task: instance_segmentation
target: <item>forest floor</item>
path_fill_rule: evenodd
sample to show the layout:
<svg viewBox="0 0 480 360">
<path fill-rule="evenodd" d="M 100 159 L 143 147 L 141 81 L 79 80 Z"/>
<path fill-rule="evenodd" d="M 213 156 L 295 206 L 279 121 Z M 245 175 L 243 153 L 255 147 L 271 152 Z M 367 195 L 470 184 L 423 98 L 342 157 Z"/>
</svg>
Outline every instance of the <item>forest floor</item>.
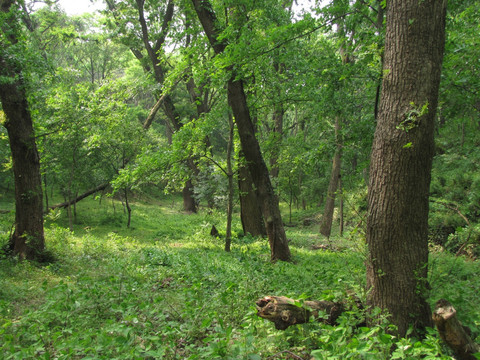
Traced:
<svg viewBox="0 0 480 360">
<path fill-rule="evenodd" d="M 363 313 L 357 309 L 343 313 L 336 326 L 311 322 L 281 331 L 256 315 L 255 300 L 266 295 L 282 295 L 297 299 L 343 300 L 348 292 L 354 292 L 361 300 L 365 300 L 365 247 L 359 229 L 345 233 L 345 237 L 334 236 L 328 243 L 319 236 L 317 222 L 303 226 L 303 218 L 312 218 L 312 212 L 294 211 L 291 226 L 286 227 L 294 262 L 270 263 L 268 241 L 241 235 L 241 225 L 235 221 L 231 253 L 223 252 L 223 239 L 209 236 L 213 224 L 222 232 L 225 227 L 225 215 L 218 212 L 188 215 L 181 212 L 179 199 L 169 197 L 158 200 L 144 199 L 133 204 L 132 227 L 127 229 L 121 202 L 88 199 L 78 204 L 74 232 L 69 231 L 65 211 L 49 214 L 46 220 L 46 243 L 56 260 L 48 264 L 34 264 L 0 256 L 0 352 L 3 359 L 253 359 L 382 359 L 409 358 L 452 359 L 433 328 L 422 342 L 412 339 L 398 339 L 388 333 L 390 326 L 386 319 L 375 328 L 359 327 Z M 431 288 L 429 299 L 432 305 L 440 298 L 446 298 L 454 305 L 463 324 L 471 328 L 478 343 L 480 331 L 480 309 L 477 302 L 480 289 L 480 262 L 456 257 L 437 248 L 431 252 L 429 280 Z M 3 244 L 8 237 L 14 218 L 11 214 L 0 214 L 0 235 Z"/>
</svg>

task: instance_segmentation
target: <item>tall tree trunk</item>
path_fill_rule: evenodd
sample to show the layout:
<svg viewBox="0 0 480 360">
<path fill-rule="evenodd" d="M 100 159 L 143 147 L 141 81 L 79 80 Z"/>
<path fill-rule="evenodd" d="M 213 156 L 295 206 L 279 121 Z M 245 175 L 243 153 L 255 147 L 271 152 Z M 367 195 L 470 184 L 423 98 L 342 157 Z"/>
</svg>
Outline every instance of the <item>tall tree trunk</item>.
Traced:
<svg viewBox="0 0 480 360">
<path fill-rule="evenodd" d="M 434 0 L 390 0 L 388 4 L 387 13 L 383 80 L 377 127 L 372 148 L 368 200 L 367 235 L 368 253 L 367 270 L 368 304 L 370 308 L 377 307 L 388 311 L 392 321 L 398 328 L 398 334 L 404 337 L 410 324 L 421 333 L 426 326 L 431 326 L 430 308 L 425 300 L 427 285 L 429 188 L 431 176 L 431 167 L 434 150 L 434 122 L 437 105 L 439 84 L 445 37 L 445 23 L 446 1 Z"/>
<path fill-rule="evenodd" d="M 383 41 L 382 31 L 384 24 L 384 8 L 382 4 L 382 0 L 377 0 L 377 17 L 376 21 L 375 26 L 379 35 L 378 38 L 378 46 L 380 49 L 384 46 Z M 380 98 L 382 79 L 383 77 L 382 72 L 379 77 L 376 92 L 374 108 L 374 119 L 377 120 L 378 116 L 378 110 Z M 381 60 L 381 64 L 383 68 L 384 54 L 382 51 L 380 55 Z"/>
<path fill-rule="evenodd" d="M 240 205 L 241 217 L 241 221 L 244 234 L 250 234 L 253 236 L 266 236 L 266 230 L 261 209 L 250 172 L 246 166 L 240 165 L 238 172 L 238 181 Z M 243 159 L 243 154 L 239 156 Z"/>
<path fill-rule="evenodd" d="M 246 158 L 249 170 L 257 190 L 271 250 L 271 261 L 282 260 L 289 261 L 291 256 L 283 224 L 279 207 L 278 198 L 274 192 L 270 179 L 268 169 L 263 159 L 261 152 L 249 114 L 245 93 L 243 89 L 243 84 L 241 80 L 235 80 L 233 76 L 227 83 L 229 102 L 235 117 L 241 143 L 242 150 Z"/>
<path fill-rule="evenodd" d="M 274 146 L 272 150 L 272 154 L 270 160 L 270 174 L 272 178 L 278 178 L 279 174 L 278 157 L 279 159 L 281 141 L 282 141 L 283 124 L 284 112 L 283 104 L 279 103 L 281 104 L 276 104 L 272 118 L 274 123 Z"/>
<path fill-rule="evenodd" d="M 233 119 L 231 114 L 229 114 L 229 138 L 227 148 L 227 165 L 228 189 L 227 217 L 225 248 L 225 252 L 229 252 L 231 248 L 231 244 L 232 232 L 231 230 L 232 226 L 233 202 L 234 189 L 233 186 L 233 177 L 234 175 L 232 167 L 232 157 L 234 138 L 234 124 Z"/>
<path fill-rule="evenodd" d="M 282 260 L 287 261 L 291 259 L 291 255 L 282 220 L 277 197 L 273 189 L 270 179 L 268 169 L 263 158 L 256 136 L 246 99 L 246 95 L 243 86 L 243 81 L 236 78 L 234 71 L 231 69 L 232 73 L 227 83 L 227 90 L 229 103 L 232 109 L 240 138 L 241 146 L 243 152 L 254 183 L 256 187 L 260 202 L 265 223 L 271 251 L 271 261 Z M 226 44 L 218 41 L 218 31 L 217 27 L 218 23 L 209 2 L 205 0 L 192 0 L 196 12 L 212 47 L 217 54 L 223 53 Z"/>
<path fill-rule="evenodd" d="M 40 260 L 45 248 L 43 220 L 43 199 L 40 170 L 40 161 L 36 145 L 32 119 L 28 106 L 21 66 L 16 60 L 4 52 L 11 46 L 18 43 L 17 34 L 17 20 L 12 12 L 14 0 L 0 0 L 0 11 L 5 14 L 6 21 L 0 25 L 4 38 L 8 39 L 8 44 L 0 40 L 0 75 L 4 78 L 0 82 L 0 99 L 5 116 L 3 124 L 7 130 L 10 144 L 15 185 L 15 230 L 10 240 L 10 247 L 21 259 Z"/>
<path fill-rule="evenodd" d="M 339 116 L 335 117 L 335 129 L 336 149 L 333 160 L 331 176 L 327 193 L 326 201 L 324 211 L 320 228 L 320 233 L 328 238 L 330 237 L 331 233 L 335 203 L 336 194 L 339 182 L 341 170 L 341 157 L 342 153 L 341 130 L 341 126 Z"/>
</svg>

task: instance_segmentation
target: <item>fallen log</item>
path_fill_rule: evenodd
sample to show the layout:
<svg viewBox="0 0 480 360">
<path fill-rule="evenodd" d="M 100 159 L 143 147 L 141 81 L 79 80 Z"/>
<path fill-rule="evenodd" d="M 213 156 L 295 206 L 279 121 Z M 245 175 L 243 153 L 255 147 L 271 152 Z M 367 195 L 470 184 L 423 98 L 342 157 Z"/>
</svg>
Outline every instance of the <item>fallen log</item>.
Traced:
<svg viewBox="0 0 480 360">
<path fill-rule="evenodd" d="M 80 195 L 70 201 L 65 202 L 51 206 L 49 207 L 47 212 L 51 210 L 53 210 L 57 208 L 65 208 L 70 205 L 72 205 L 95 193 L 103 190 L 106 189 L 109 184 L 110 183 L 105 183 L 100 185 L 95 188 L 91 189 Z"/>
<path fill-rule="evenodd" d="M 474 342 L 469 335 L 469 329 L 464 327 L 457 318 L 455 309 L 446 299 L 441 299 L 436 302 L 435 310 L 432 315 L 433 320 L 440 336 L 445 343 L 453 350 L 457 359 L 462 360 L 472 360 L 479 359 L 473 354 L 480 353 L 480 345 Z"/>
<path fill-rule="evenodd" d="M 335 325 L 338 318 L 345 308 L 343 303 L 323 300 L 312 300 L 300 301 L 281 296 L 266 296 L 256 301 L 257 315 L 274 323 L 276 329 L 280 330 L 284 330 L 292 325 L 306 323 L 311 319 L 312 315 L 316 321 L 331 325 Z"/>
<path fill-rule="evenodd" d="M 338 317 L 348 308 L 348 302 L 336 302 L 321 300 L 313 300 L 301 301 L 282 296 L 266 296 L 256 301 L 257 315 L 274 323 L 276 329 L 280 330 L 284 330 L 292 325 L 305 323 L 309 322 L 312 317 L 317 321 L 331 325 L 336 325 Z M 432 317 L 441 339 L 452 349 L 457 360 L 477 360 L 480 353 L 480 345 L 473 341 L 470 336 L 470 330 L 462 325 L 456 317 L 456 310 L 447 300 L 441 299 L 436 304 Z M 362 308 L 361 303 L 354 296 L 353 300 L 358 308 Z"/>
</svg>

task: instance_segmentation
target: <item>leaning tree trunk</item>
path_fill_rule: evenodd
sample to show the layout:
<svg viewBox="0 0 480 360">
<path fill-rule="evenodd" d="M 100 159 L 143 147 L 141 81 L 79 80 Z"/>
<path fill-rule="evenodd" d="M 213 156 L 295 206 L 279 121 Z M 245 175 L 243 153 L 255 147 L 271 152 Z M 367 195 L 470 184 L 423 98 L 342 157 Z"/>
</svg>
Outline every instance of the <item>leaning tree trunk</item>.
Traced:
<svg viewBox="0 0 480 360">
<path fill-rule="evenodd" d="M 425 299 L 428 287 L 427 281 L 429 189 L 434 148 L 434 125 L 444 45 L 446 1 L 434 0 L 390 0 L 388 4 L 387 11 L 385 52 L 382 90 L 377 127 L 372 148 L 368 200 L 367 233 L 368 254 L 367 269 L 368 304 L 370 308 L 378 307 L 389 312 L 392 321 L 398 328 L 398 334 L 404 337 L 410 324 L 420 332 L 427 326 L 431 326 L 430 309 Z"/>
<path fill-rule="evenodd" d="M 32 119 L 28 106 L 22 72 L 19 64 L 15 62 L 15 58 L 5 53 L 9 46 L 18 43 L 16 32 L 16 20 L 13 14 L 9 12 L 14 3 L 14 0 L 0 0 L 0 11 L 6 20 L 0 25 L 4 38 L 8 38 L 8 45 L 0 39 L 0 75 L 4 78 L 0 82 L 0 99 L 5 116 L 3 125 L 7 129 L 11 151 L 15 186 L 15 230 L 10 241 L 10 248 L 22 259 L 39 260 L 45 247 L 43 221 L 43 199 L 40 170 L 40 161 L 36 145 Z"/>
<path fill-rule="evenodd" d="M 227 83 L 228 100 L 233 112 L 239 135 L 242 149 L 249 169 L 258 194 L 265 223 L 271 251 L 271 261 L 282 260 L 286 261 L 290 260 L 291 255 L 282 220 L 277 197 L 273 189 L 270 179 L 268 169 L 263 158 L 253 125 L 246 99 L 246 95 L 243 86 L 243 81 L 237 78 L 232 68 L 232 73 Z M 209 2 L 200 0 L 192 0 L 195 10 L 212 47 L 217 54 L 221 54 L 225 49 L 226 45 L 218 40 L 218 23 L 214 13 Z"/>
<path fill-rule="evenodd" d="M 258 194 L 271 250 L 271 261 L 282 260 L 289 261 L 291 256 L 282 220 L 277 197 L 271 184 L 268 169 L 263 159 L 260 149 L 249 114 L 242 82 L 231 78 L 228 82 L 228 98 L 234 114 L 241 142 L 242 150 L 244 154 Z"/>
</svg>

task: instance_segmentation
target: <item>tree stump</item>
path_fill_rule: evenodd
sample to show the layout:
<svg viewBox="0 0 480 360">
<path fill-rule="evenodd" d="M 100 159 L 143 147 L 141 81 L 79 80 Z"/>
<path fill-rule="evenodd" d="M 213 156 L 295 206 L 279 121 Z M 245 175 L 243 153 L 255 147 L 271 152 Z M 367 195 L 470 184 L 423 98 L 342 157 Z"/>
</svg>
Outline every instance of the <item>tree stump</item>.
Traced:
<svg viewBox="0 0 480 360">
<path fill-rule="evenodd" d="M 344 304 L 342 303 L 322 300 L 300 301 L 281 296 L 266 296 L 256 301 L 257 311 L 258 316 L 273 322 L 277 330 L 284 330 L 292 325 L 306 323 L 310 320 L 312 315 L 315 320 L 326 324 L 335 325 L 337 319 L 344 310 Z"/>
<path fill-rule="evenodd" d="M 210 230 L 210 235 L 214 237 L 219 237 L 219 233 L 216 227 L 214 226 L 216 225 L 212 225 L 211 232 Z"/>
<path fill-rule="evenodd" d="M 454 352 L 457 359 L 462 360 L 474 360 L 478 358 L 473 354 L 480 352 L 480 345 L 476 343 L 470 338 L 469 329 L 462 326 L 456 316 L 456 310 L 446 299 L 441 299 L 437 301 L 432 317 L 441 338 Z"/>
</svg>

